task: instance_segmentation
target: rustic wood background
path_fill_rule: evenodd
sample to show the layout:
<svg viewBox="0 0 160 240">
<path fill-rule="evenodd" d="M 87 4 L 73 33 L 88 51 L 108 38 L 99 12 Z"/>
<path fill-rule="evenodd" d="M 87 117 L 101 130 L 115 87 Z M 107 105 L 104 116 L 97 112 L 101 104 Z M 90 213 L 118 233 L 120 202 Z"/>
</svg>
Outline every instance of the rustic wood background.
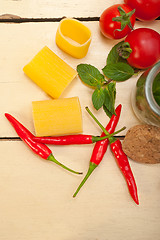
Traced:
<svg viewBox="0 0 160 240">
<path fill-rule="evenodd" d="M 53 164 L 45 161 L 34 155 L 20 140 L 4 116 L 5 111 L 11 113 L 34 133 L 31 104 L 32 101 L 50 99 L 47 95 L 25 76 L 22 69 L 42 47 L 46 45 L 74 68 L 80 63 L 90 63 L 101 70 L 105 65 L 107 54 L 117 41 L 108 40 L 102 36 L 99 30 L 98 20 L 104 9 L 116 3 L 123 3 L 122 0 L 110 0 L 106 1 L 98 0 L 58 0 L 0 0 L 0 51 L 0 150 L 1 154 L 0 163 L 0 240 L 50 240 L 54 239 L 59 240 L 123 240 L 160 240 L 160 234 L 160 165 L 152 165 L 138 164 L 130 159 L 130 163 L 137 181 L 140 205 L 136 206 L 130 196 L 124 179 L 118 168 L 109 148 L 102 162 L 85 184 L 76 199 L 71 198 L 83 177 L 67 173 Z M 60 21 L 64 16 L 78 19 L 91 29 L 93 37 L 87 56 L 82 59 L 75 59 L 61 51 L 55 44 L 55 34 Z M 100 130 L 89 117 L 84 109 L 87 104 L 105 126 L 108 120 L 103 111 L 96 112 L 92 107 L 91 99 L 92 89 L 86 88 L 77 76 L 61 97 L 79 96 L 82 108 L 84 133 L 100 134 Z M 81 170 L 86 173 L 93 146 L 51 146 L 55 157 L 60 161 L 74 169 Z M 119 135 L 123 138 L 130 127 L 140 123 L 133 113 L 130 100 L 133 89 L 139 76 L 138 75 L 122 83 L 117 83 L 117 92 L 116 105 L 122 103 L 123 107 L 122 114 L 117 129 L 125 125 L 128 129 Z M 143 27 L 148 27 L 160 32 L 160 19 L 150 23 L 136 22 L 136 28 Z"/>
</svg>

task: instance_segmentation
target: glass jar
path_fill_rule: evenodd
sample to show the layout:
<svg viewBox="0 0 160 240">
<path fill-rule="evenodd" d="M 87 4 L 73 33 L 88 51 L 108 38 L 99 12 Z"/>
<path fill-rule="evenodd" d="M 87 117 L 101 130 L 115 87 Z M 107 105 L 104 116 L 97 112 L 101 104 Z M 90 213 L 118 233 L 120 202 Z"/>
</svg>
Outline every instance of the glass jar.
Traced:
<svg viewBox="0 0 160 240">
<path fill-rule="evenodd" d="M 149 124 L 155 125 L 160 127 L 160 107 L 155 100 L 153 95 L 152 88 L 154 80 L 157 75 L 160 71 L 160 62 L 159 62 L 156 64 L 150 69 L 144 72 L 140 77 L 137 82 L 136 87 L 133 92 L 132 95 L 132 106 L 136 116 L 143 122 Z"/>
</svg>

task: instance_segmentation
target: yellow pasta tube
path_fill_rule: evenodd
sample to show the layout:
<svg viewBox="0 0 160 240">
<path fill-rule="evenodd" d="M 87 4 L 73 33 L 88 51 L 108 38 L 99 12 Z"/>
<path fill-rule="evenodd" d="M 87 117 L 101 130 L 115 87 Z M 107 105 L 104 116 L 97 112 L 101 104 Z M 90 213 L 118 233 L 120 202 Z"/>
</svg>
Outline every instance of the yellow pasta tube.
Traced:
<svg viewBox="0 0 160 240">
<path fill-rule="evenodd" d="M 85 57 L 88 51 L 91 41 L 91 33 L 90 29 L 83 24 L 79 21 L 74 19 L 66 18 L 61 20 L 57 30 L 56 37 L 56 43 L 60 49 L 61 49 L 72 56 L 76 58 L 81 58 Z"/>
<path fill-rule="evenodd" d="M 36 136 L 51 136 L 69 134 L 79 133 L 82 132 L 82 118 L 80 102 L 78 97 L 71 97 L 73 98 L 68 98 L 40 101 L 33 101 L 32 103 L 33 117 Z"/>
<path fill-rule="evenodd" d="M 53 52 L 46 46 L 23 68 L 23 70 L 27 76 L 33 80 L 37 85 L 53 98 L 59 98 L 62 93 L 65 89 L 75 77 L 76 77 L 77 73 L 73 68 L 66 63 Z"/>
</svg>

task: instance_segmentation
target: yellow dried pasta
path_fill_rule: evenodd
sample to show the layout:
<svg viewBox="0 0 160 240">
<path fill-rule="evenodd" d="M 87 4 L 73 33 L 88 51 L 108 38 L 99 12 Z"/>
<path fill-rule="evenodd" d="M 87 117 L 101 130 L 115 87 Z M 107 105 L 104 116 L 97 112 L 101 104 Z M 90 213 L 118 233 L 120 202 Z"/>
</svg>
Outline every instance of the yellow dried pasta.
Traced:
<svg viewBox="0 0 160 240">
<path fill-rule="evenodd" d="M 59 98 L 62 93 L 75 77 L 77 76 L 77 72 L 70 66 L 60 58 L 52 51 L 46 46 L 23 68 L 23 70 L 27 76 L 31 79 L 42 89 L 53 98 Z"/>
<path fill-rule="evenodd" d="M 37 136 L 51 136 L 69 134 L 73 134 L 82 132 L 82 116 L 80 103 L 78 97 L 74 97 L 70 98 L 67 98 L 50 100 L 40 101 L 33 101 L 32 103 L 33 117 L 36 135 Z"/>
</svg>

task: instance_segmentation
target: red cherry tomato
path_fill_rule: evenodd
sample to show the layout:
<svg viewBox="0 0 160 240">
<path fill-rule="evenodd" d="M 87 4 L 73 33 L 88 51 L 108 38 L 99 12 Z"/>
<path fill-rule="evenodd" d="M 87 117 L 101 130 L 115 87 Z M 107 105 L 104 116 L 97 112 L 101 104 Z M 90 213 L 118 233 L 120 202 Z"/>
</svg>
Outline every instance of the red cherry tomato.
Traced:
<svg viewBox="0 0 160 240">
<path fill-rule="evenodd" d="M 132 29 L 135 23 L 135 15 L 133 12 L 131 16 L 130 15 L 128 16 L 128 13 L 134 10 L 126 4 L 116 4 L 106 9 L 102 14 L 99 21 L 100 30 L 104 36 L 110 39 L 120 39 L 126 36 Z M 124 14 L 120 14 L 118 7 L 121 7 L 127 15 L 125 16 L 122 16 Z M 122 19 L 122 23 L 119 21 L 117 21 L 119 17 L 120 17 L 124 18 Z M 127 21 L 123 21 L 128 17 L 128 24 L 131 26 L 129 27 L 126 22 Z M 117 18 L 117 20 L 113 20 L 113 18 Z M 122 28 L 123 30 L 120 29 Z M 127 25 L 124 25 L 125 24 Z"/>
<path fill-rule="evenodd" d="M 123 1 L 131 7 L 131 8 L 136 9 L 135 14 L 138 19 L 144 21 L 150 21 L 155 19 L 160 16 L 160 0 L 125 0 Z"/>
<path fill-rule="evenodd" d="M 132 51 L 130 55 L 127 59 L 128 63 L 132 66 L 136 68 L 143 69 L 150 67 L 156 63 L 160 58 L 160 34 L 157 32 L 151 29 L 147 28 L 140 28 L 133 31 L 126 37 L 125 42 L 128 42 Z"/>
</svg>

